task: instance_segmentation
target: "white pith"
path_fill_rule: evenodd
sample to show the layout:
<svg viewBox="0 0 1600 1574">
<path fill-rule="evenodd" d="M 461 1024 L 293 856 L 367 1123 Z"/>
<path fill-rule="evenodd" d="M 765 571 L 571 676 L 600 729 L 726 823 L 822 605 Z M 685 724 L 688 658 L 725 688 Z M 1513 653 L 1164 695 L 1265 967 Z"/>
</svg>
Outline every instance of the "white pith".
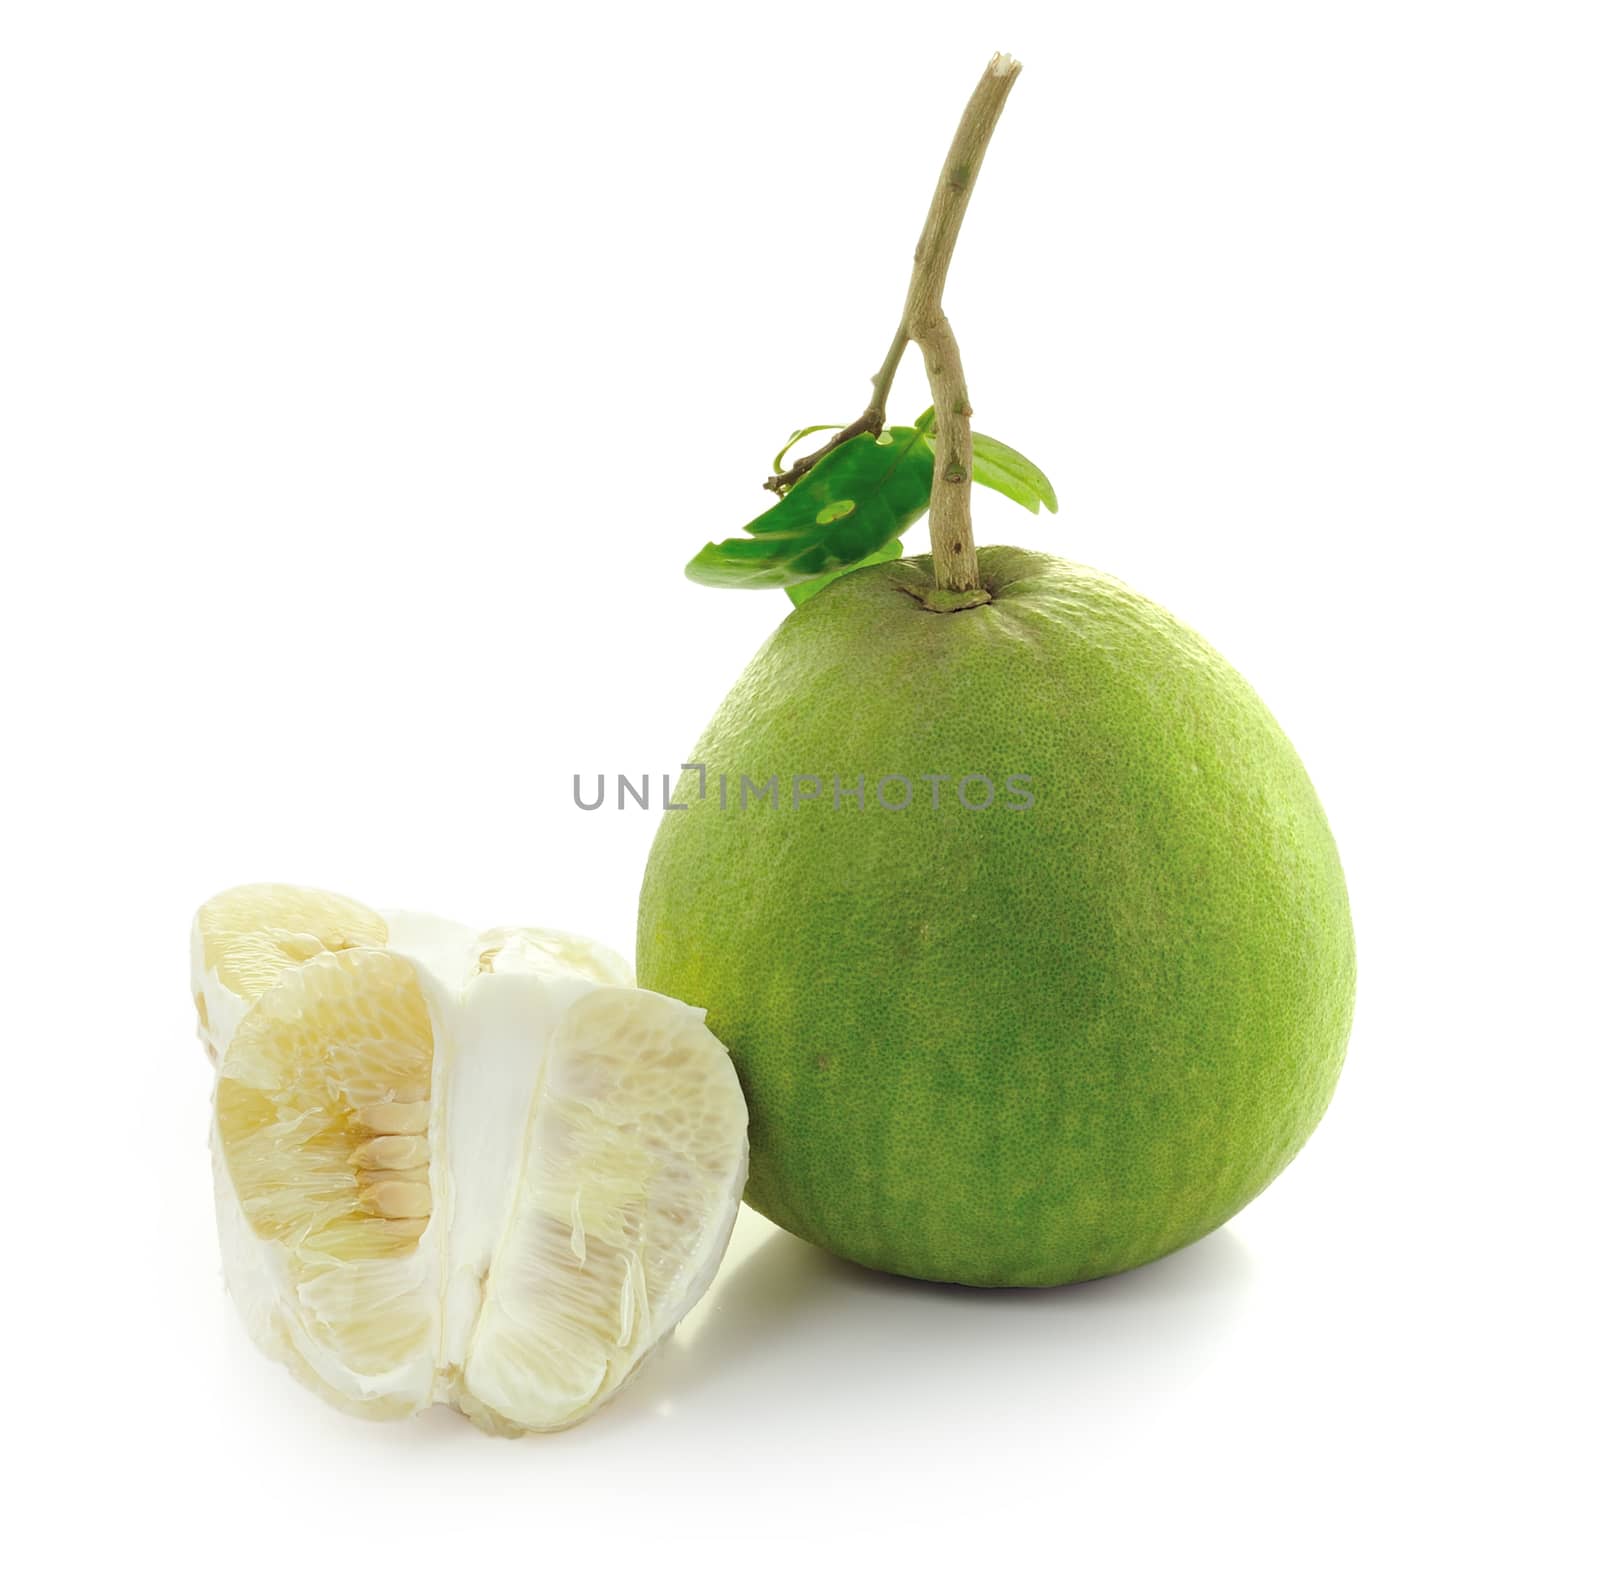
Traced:
<svg viewBox="0 0 1600 1574">
<path fill-rule="evenodd" d="M 295 1280 L 286 1248 L 251 1228 L 229 1171 L 215 1119 L 213 1139 L 219 1230 L 228 1285 L 254 1339 L 332 1402 L 368 1415 L 407 1414 L 436 1402 L 453 1404 L 493 1431 L 547 1430 L 571 1425 L 616 1391 L 702 1294 L 721 1259 L 737 1212 L 746 1163 L 743 1104 L 731 1064 L 703 1027 L 704 1012 L 633 987 L 627 964 L 603 948 L 543 930 L 474 931 L 423 915 L 391 913 L 384 950 L 413 966 L 432 1030 L 432 1074 L 427 1136 L 431 1211 L 420 1239 L 404 1255 L 336 1265 L 311 1283 Z M 206 962 L 198 923 L 193 948 L 195 993 L 203 1001 L 204 1037 L 220 1064 L 250 1008 Z M 418 1334 L 398 1359 L 376 1364 L 334 1333 L 351 1307 L 391 1299 L 401 1326 Z M 643 1291 L 645 1268 L 628 1254 L 645 1221 L 683 1214 L 682 1234 L 669 1241 L 676 1266 L 652 1304 Z M 675 1055 L 687 1064 L 688 1124 L 673 1129 Z M 681 1158 L 700 1139 L 698 1089 L 714 1108 L 702 1162 Z M 653 1103 L 620 1105 L 619 1086 L 659 1088 Z M 588 1295 L 606 1294 L 603 1313 L 591 1316 Z M 318 1303 L 338 1313 L 319 1327 Z M 585 1084 L 609 1076 L 599 1094 Z"/>
</svg>

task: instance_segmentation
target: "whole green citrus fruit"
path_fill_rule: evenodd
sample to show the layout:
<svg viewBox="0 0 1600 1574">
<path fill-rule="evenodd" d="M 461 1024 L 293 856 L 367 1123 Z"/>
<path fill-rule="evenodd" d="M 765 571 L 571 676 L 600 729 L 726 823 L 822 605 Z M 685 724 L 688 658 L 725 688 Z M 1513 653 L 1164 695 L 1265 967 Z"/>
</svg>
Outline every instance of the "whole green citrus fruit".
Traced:
<svg viewBox="0 0 1600 1574">
<path fill-rule="evenodd" d="M 851 572 L 793 612 L 756 656 L 711 723 L 686 773 L 658 830 L 643 886 L 637 944 L 640 984 L 703 1006 L 739 1070 L 751 1112 L 748 1202 L 786 1229 L 858 1263 L 920 1278 L 980 1285 L 1050 1285 L 1115 1273 L 1171 1252 L 1220 1225 L 1267 1185 L 1304 1143 L 1330 1101 L 1354 1008 L 1354 943 L 1338 854 L 1317 797 L 1291 745 L 1253 690 L 1209 645 L 1159 607 L 1103 574 L 1029 551 L 993 547 L 978 554 L 987 605 L 932 612 L 932 563 L 920 557 Z"/>
</svg>

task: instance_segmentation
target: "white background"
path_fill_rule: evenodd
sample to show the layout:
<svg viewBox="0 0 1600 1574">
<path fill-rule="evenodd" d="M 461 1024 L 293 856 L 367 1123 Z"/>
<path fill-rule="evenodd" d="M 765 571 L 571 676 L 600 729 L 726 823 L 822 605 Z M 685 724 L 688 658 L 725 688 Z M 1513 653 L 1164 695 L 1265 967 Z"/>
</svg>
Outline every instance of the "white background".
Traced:
<svg viewBox="0 0 1600 1574">
<path fill-rule="evenodd" d="M 4 533 L 6 1320 L 15 1567 L 110 1559 L 224 1567 L 781 1565 L 792 1539 L 850 1563 L 873 1546 L 1034 1558 L 1082 1568 L 1575 1567 L 1592 1553 L 1594 1098 L 1593 630 L 1600 346 L 1595 13 L 1556 4 L 629 7 L 61 4 L 0 12 L 0 517 Z M 746 1213 L 723 1274 L 670 1349 L 608 1412 L 566 1436 L 495 1442 L 448 1413 L 382 1428 L 325 1410 L 249 1346 L 219 1282 L 205 1144 L 209 1087 L 186 992 L 188 914 L 213 890 L 253 878 L 304 881 L 475 921 L 556 924 L 626 948 L 654 814 L 576 811 L 572 773 L 673 770 L 785 601 L 691 586 L 681 563 L 762 509 L 765 462 L 792 425 L 855 415 L 894 323 L 927 197 L 964 97 L 996 47 L 1026 63 L 975 196 L 948 290 L 980 425 L 1043 462 L 1063 498 L 1054 520 L 979 496 L 978 539 L 1041 546 L 1113 571 L 1197 626 L 1253 680 L 1299 746 L 1342 842 L 1363 969 L 1349 1068 L 1325 1125 L 1286 1176 L 1224 1231 L 1148 1270 L 1061 1292 L 988 1294 L 905 1284 L 840 1266 Z M 892 409 L 904 421 L 925 403 L 913 354 Z"/>
</svg>

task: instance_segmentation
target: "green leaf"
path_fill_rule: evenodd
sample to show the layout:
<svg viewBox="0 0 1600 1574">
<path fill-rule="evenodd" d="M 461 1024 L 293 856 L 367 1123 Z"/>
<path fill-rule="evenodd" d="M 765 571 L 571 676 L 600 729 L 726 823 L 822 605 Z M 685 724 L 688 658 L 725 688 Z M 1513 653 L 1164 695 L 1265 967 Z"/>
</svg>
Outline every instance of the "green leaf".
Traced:
<svg viewBox="0 0 1600 1574">
<path fill-rule="evenodd" d="M 995 439 L 975 432 L 973 436 L 973 480 L 999 492 L 1037 515 L 1042 504 L 1051 514 L 1058 511 L 1057 497 L 1051 484 L 1040 468 L 1020 453 Z"/>
<path fill-rule="evenodd" d="M 893 428 L 877 439 L 865 433 L 834 449 L 796 482 L 775 506 L 745 526 L 747 536 L 708 544 L 686 567 L 688 577 L 702 584 L 727 588 L 783 588 L 840 572 L 870 557 L 907 530 L 928 509 L 934 462 L 920 425 Z"/>
<path fill-rule="evenodd" d="M 794 445 L 805 437 L 823 431 L 840 430 L 843 423 L 824 423 L 804 427 L 793 432 L 784 446 L 773 460 L 772 467 L 774 475 L 781 475 L 785 467 L 783 462 Z"/>
<path fill-rule="evenodd" d="M 801 605 L 835 580 L 857 570 L 877 563 L 891 561 L 900 558 L 904 550 L 902 541 L 897 537 L 875 552 L 845 568 L 807 580 L 799 584 L 786 587 L 786 593 L 795 606 Z"/>
<path fill-rule="evenodd" d="M 993 438 L 974 432 L 972 437 L 973 451 L 973 481 L 999 492 L 1035 514 L 1039 512 L 1041 504 L 1053 514 L 1059 510 L 1054 488 L 1039 467 L 1015 450 Z M 923 418 L 927 423 L 927 443 L 932 447 L 934 440 L 930 409 Z"/>
</svg>

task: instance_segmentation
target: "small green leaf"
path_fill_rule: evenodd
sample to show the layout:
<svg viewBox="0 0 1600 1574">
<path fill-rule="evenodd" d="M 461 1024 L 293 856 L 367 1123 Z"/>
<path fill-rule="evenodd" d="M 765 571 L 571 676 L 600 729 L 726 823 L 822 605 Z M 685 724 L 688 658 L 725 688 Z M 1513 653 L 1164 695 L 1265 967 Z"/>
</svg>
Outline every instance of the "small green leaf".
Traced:
<svg viewBox="0 0 1600 1574">
<path fill-rule="evenodd" d="M 928 509 L 934 464 L 920 425 L 889 429 L 887 443 L 866 433 L 838 446 L 804 474 L 776 505 L 745 526 L 748 535 L 708 544 L 686 567 L 688 577 L 702 584 L 730 588 L 774 588 L 791 586 L 839 572 L 863 561 L 897 538 Z"/>
<path fill-rule="evenodd" d="M 799 584 L 786 587 L 786 593 L 795 606 L 801 605 L 838 578 L 874 564 L 898 559 L 903 553 L 903 542 L 897 537 L 875 552 L 845 568 L 807 580 Z"/>
<path fill-rule="evenodd" d="M 822 431 L 840 430 L 843 423 L 825 423 L 808 426 L 794 431 L 786 443 L 773 460 L 772 467 L 774 475 L 781 475 L 785 468 L 784 461 L 788 453 L 798 441 L 806 437 Z"/>
<path fill-rule="evenodd" d="M 1042 504 L 1051 514 L 1058 511 L 1057 496 L 1043 471 L 1020 453 L 997 440 L 979 433 L 973 433 L 973 480 L 999 492 L 1036 514 Z"/>
<path fill-rule="evenodd" d="M 973 452 L 973 480 L 1001 493 L 1036 515 L 1042 505 L 1052 513 L 1058 512 L 1057 498 L 1052 485 L 1039 467 L 1015 450 L 993 438 L 974 431 L 972 436 Z M 931 450 L 935 441 L 931 408 L 917 424 L 926 427 L 926 440 Z"/>
</svg>

